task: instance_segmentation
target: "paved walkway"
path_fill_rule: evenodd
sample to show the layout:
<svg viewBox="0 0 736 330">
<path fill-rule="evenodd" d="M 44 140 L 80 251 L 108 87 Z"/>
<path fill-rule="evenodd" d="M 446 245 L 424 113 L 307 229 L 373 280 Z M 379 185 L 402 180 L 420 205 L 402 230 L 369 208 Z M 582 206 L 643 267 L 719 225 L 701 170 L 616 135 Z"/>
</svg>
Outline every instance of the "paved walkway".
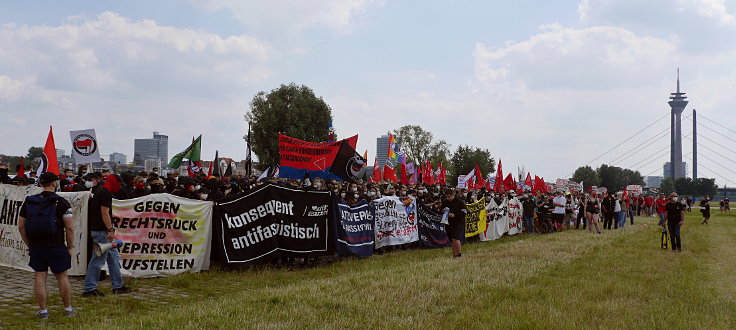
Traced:
<svg viewBox="0 0 736 330">
<path fill-rule="evenodd" d="M 34 276 L 32 272 L 1 266 L 0 267 L 0 310 L 9 310 L 14 314 L 19 316 L 26 315 L 31 311 L 37 310 L 37 305 L 35 301 L 33 283 Z M 135 283 L 133 290 L 129 295 L 137 299 L 159 304 L 167 304 L 167 298 L 172 297 L 188 297 L 189 294 L 170 289 L 156 284 L 152 281 L 143 279 L 138 279 Z M 80 297 L 83 290 L 83 276 L 70 276 L 70 281 L 73 299 Z M 47 290 L 50 295 L 58 295 L 58 286 L 55 278 L 50 274 L 47 280 Z M 100 282 L 101 291 L 106 292 L 110 292 L 110 280 L 109 277 L 105 280 Z"/>
</svg>

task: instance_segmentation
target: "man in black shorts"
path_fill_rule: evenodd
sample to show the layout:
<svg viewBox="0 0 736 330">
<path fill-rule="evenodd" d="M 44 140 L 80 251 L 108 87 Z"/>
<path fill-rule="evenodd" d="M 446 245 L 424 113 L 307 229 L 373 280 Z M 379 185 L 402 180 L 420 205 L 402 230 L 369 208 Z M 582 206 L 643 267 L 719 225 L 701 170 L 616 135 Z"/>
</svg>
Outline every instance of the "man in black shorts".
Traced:
<svg viewBox="0 0 736 330">
<path fill-rule="evenodd" d="M 444 194 L 446 199 L 442 203 L 441 209 L 449 209 L 448 221 L 448 225 L 446 225 L 446 231 L 448 236 L 451 240 L 451 242 L 453 257 L 461 257 L 461 244 L 465 236 L 465 215 L 467 211 L 465 204 L 462 200 L 456 197 L 456 192 L 452 189 L 447 189 Z"/>
<path fill-rule="evenodd" d="M 18 220 L 18 228 L 24 242 L 29 248 L 30 260 L 29 265 L 35 272 L 34 291 L 40 310 L 37 314 L 39 318 L 48 319 L 48 312 L 46 302 L 47 295 L 46 284 L 48 269 L 53 273 L 57 280 L 61 298 L 65 308 L 65 315 L 69 317 L 76 315 L 76 311 L 71 305 L 71 291 L 67 271 L 71 266 L 71 256 L 74 243 L 73 224 L 74 220 L 70 203 L 55 193 L 59 186 L 59 177 L 51 172 L 42 173 L 39 181 L 44 191 L 39 194 L 27 197 L 20 210 Z"/>
<path fill-rule="evenodd" d="M 710 216 L 710 205 L 709 196 L 704 196 L 704 198 L 700 203 L 700 208 L 701 206 L 700 212 L 702 213 L 704 220 L 700 223 L 703 224 L 708 224 Z"/>
</svg>

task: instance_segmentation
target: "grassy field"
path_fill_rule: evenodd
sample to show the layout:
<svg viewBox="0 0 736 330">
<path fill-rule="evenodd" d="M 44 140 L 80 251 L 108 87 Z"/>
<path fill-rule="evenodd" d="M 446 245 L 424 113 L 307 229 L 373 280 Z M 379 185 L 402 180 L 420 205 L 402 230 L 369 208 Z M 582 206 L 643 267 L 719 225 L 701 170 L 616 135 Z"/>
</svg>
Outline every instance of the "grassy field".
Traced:
<svg viewBox="0 0 736 330">
<path fill-rule="evenodd" d="M 716 209 L 710 225 L 700 225 L 700 212 L 690 212 L 682 231 L 683 253 L 660 250 L 660 231 L 654 218 L 636 218 L 638 224 L 599 235 L 580 230 L 546 235 L 519 235 L 494 241 L 466 245 L 461 259 L 451 259 L 449 249 L 399 251 L 363 259 L 349 259 L 313 269 L 278 269 L 264 268 L 238 272 L 214 271 L 150 280 L 191 294 L 189 298 L 169 298 L 166 304 L 142 303 L 131 297 L 73 298 L 81 314 L 71 320 L 57 317 L 46 322 L 49 326 L 63 328 L 381 328 L 671 328 L 735 329 L 736 323 L 736 213 L 721 216 Z M 0 318 L 6 328 L 38 326 L 42 322 L 35 319 L 31 310 L 27 317 L 9 317 L 0 310 Z M 57 306 L 52 315 L 61 313 L 57 296 L 50 301 Z"/>
</svg>

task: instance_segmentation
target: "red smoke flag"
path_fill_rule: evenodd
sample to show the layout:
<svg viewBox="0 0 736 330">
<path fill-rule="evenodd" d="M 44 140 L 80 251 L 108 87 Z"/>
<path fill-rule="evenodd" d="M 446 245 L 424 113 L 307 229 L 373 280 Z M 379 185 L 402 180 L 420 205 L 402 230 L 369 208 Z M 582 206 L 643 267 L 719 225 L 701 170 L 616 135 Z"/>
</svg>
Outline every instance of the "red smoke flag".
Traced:
<svg viewBox="0 0 736 330">
<path fill-rule="evenodd" d="M 528 187 L 533 190 L 532 185 L 532 180 L 530 174 L 531 173 L 527 173 L 527 176 L 524 182 L 524 184 Z"/>
<path fill-rule="evenodd" d="M 377 158 L 376 158 L 374 163 L 374 167 L 371 179 L 372 182 L 375 182 L 380 183 L 382 180 L 382 175 L 380 167 L 379 167 Z"/>
<path fill-rule="evenodd" d="M 499 193 L 504 191 L 504 180 L 502 168 L 502 162 L 500 158 L 498 164 L 496 178 L 494 187 L 494 191 Z"/>
<path fill-rule="evenodd" d="M 58 176 L 60 173 L 56 152 L 55 144 L 54 140 L 52 127 L 50 125 L 50 129 L 47 138 L 46 143 L 43 150 L 41 165 L 38 171 L 39 175 L 45 172 L 50 172 Z"/>
<path fill-rule="evenodd" d="M 386 182 L 391 182 L 389 181 L 397 182 L 398 184 L 398 179 L 396 176 L 396 171 L 388 165 L 384 165 L 383 170 L 383 177 Z"/>
</svg>

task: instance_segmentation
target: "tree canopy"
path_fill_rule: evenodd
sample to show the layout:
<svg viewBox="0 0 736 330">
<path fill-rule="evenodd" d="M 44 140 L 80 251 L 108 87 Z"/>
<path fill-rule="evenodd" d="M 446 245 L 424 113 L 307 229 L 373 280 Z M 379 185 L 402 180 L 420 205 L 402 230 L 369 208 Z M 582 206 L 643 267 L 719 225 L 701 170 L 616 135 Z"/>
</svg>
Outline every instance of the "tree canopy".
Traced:
<svg viewBox="0 0 736 330">
<path fill-rule="evenodd" d="M 475 166 L 477 164 L 484 175 L 495 172 L 495 159 L 492 158 L 489 150 L 475 147 L 460 145 L 453 154 L 450 162 L 452 170 L 452 175 L 450 180 L 453 184 L 457 184 L 457 176 L 460 175 L 469 173 Z"/>
<path fill-rule="evenodd" d="M 246 121 L 250 124 L 251 132 L 251 149 L 259 159 L 258 167 L 262 170 L 279 164 L 278 135 L 280 133 L 299 139 L 311 142 L 326 142 L 328 138 L 328 131 L 332 117 L 331 108 L 321 97 L 317 97 L 308 86 L 291 83 L 279 87 L 267 93 L 263 91 L 257 93 L 250 103 L 250 110 L 245 116 Z"/>
</svg>

